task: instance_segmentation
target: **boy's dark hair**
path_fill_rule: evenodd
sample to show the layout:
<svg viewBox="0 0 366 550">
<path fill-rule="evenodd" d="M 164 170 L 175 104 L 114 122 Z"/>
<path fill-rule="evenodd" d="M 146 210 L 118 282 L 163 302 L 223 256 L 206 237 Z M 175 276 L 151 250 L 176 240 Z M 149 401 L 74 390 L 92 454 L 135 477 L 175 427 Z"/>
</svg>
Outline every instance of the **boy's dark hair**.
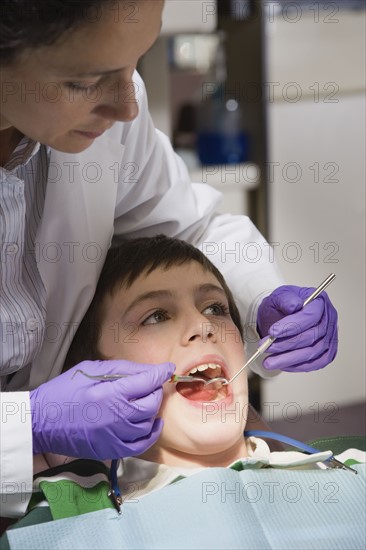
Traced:
<svg viewBox="0 0 366 550">
<path fill-rule="evenodd" d="M 25 50 L 53 44 L 64 34 L 73 30 L 78 26 L 90 22 L 97 21 L 102 7 L 116 3 L 116 0 L 1 0 L 0 15 L 0 65 L 4 66 L 15 62 Z"/>
<path fill-rule="evenodd" d="M 123 241 L 119 246 L 111 248 L 108 254 L 92 301 L 75 335 L 65 362 L 64 371 L 85 360 L 93 360 L 104 359 L 98 351 L 98 344 L 101 325 L 103 321 L 103 300 L 107 294 L 111 296 L 122 286 L 128 289 L 141 274 L 148 274 L 159 268 L 168 269 L 174 266 L 179 266 L 193 260 L 197 262 L 207 271 L 213 274 L 219 282 L 224 290 L 228 299 L 230 315 L 242 336 L 242 326 L 239 312 L 231 292 L 219 270 L 213 265 L 201 251 L 185 241 L 161 235 L 153 237 L 146 237 Z"/>
</svg>

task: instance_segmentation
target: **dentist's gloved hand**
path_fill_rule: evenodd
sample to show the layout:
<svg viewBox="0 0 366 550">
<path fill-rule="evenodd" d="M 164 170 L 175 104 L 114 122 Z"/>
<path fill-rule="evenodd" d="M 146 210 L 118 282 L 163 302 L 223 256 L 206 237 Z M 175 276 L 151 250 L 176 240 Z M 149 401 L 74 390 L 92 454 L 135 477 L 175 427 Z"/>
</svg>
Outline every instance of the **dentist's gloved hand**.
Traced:
<svg viewBox="0 0 366 550">
<path fill-rule="evenodd" d="M 33 454 L 49 452 L 75 457 L 102 460 L 138 455 L 142 453 L 156 442 L 162 430 L 163 422 L 161 418 L 156 418 L 163 396 L 162 384 L 170 378 L 176 367 L 172 364 L 146 365 L 120 360 L 111 361 L 85 361 L 29 393 L 32 413 Z M 132 375 L 125 378 L 103 381 L 89 379 L 81 373 L 75 373 L 79 368 L 90 375 L 113 374 L 125 374 Z"/>
<path fill-rule="evenodd" d="M 263 361 L 263 366 L 269 370 L 277 369 L 289 372 L 307 372 L 323 368 L 335 358 L 338 346 L 337 313 L 326 292 L 322 292 L 317 298 L 308 304 L 302 309 L 304 301 L 310 296 L 315 289 L 287 285 L 279 287 L 270 295 L 263 300 L 258 309 L 257 322 L 257 329 L 262 339 L 259 344 L 263 343 L 267 335 L 277 337 L 276 341 L 268 348 L 267 353 L 272 354 Z"/>
</svg>

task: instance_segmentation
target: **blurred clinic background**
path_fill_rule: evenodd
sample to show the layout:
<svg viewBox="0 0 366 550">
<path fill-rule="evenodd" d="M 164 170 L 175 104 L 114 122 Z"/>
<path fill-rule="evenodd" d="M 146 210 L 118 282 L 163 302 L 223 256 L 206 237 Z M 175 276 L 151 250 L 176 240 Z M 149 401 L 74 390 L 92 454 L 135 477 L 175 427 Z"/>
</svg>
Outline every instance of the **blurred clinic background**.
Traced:
<svg viewBox="0 0 366 550">
<path fill-rule="evenodd" d="M 273 428 L 285 434 L 306 439 L 329 435 L 365 433 L 365 68 L 365 0 L 316 1 L 312 0 L 166 0 L 161 38 L 142 60 L 139 69 L 146 83 L 151 111 L 156 126 L 170 136 L 176 150 L 186 161 L 193 181 L 208 183 L 223 191 L 222 212 L 248 214 L 273 246 L 277 260 L 288 283 L 303 286 L 316 286 L 332 271 L 338 276 L 328 291 L 339 313 L 339 351 L 336 360 L 324 370 L 309 374 L 283 374 L 267 381 L 252 377 L 250 383 L 252 401 Z"/>
</svg>

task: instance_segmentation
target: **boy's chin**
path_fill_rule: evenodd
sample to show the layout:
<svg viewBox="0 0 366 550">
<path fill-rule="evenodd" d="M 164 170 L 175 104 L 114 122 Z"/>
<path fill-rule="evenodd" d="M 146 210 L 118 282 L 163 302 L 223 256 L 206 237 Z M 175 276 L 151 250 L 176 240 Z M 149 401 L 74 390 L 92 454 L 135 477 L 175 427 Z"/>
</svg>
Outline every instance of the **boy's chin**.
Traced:
<svg viewBox="0 0 366 550">
<path fill-rule="evenodd" d="M 243 434 L 244 426 L 232 423 L 230 425 L 216 422 L 209 424 L 197 424 L 193 430 L 186 431 L 183 427 L 173 433 L 163 433 L 158 442 L 139 457 L 150 462 L 154 462 L 176 467 L 180 466 L 197 467 L 225 467 L 239 459 L 247 456 L 247 450 L 245 440 Z"/>
<path fill-rule="evenodd" d="M 211 422 L 197 424 L 193 430 L 190 430 L 189 437 L 192 443 L 196 448 L 207 451 L 210 449 L 223 449 L 231 447 L 235 441 L 239 442 L 243 440 L 244 442 L 244 434 L 245 424 L 232 422 L 228 422 L 210 421 Z"/>
<path fill-rule="evenodd" d="M 244 438 L 242 435 L 238 437 L 237 433 L 235 438 L 231 437 L 227 437 L 226 439 L 219 439 L 213 440 L 209 438 L 200 438 L 200 442 L 196 442 L 196 447 L 192 454 L 194 456 L 198 458 L 201 465 L 217 467 L 225 467 L 239 459 L 247 456 L 246 446 Z M 201 450 L 204 449 L 204 454 Z"/>
</svg>

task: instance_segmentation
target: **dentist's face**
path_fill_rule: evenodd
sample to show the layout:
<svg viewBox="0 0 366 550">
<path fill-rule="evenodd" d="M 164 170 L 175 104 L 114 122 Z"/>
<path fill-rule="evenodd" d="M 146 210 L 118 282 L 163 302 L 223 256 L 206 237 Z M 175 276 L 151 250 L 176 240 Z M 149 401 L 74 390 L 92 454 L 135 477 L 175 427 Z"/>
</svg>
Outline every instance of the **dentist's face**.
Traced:
<svg viewBox="0 0 366 550">
<path fill-rule="evenodd" d="M 163 0 L 137 0 L 130 2 L 106 3 L 99 12 L 94 13 L 95 21 L 85 23 L 54 44 L 27 51 L 19 62 L 1 70 L 1 130 L 15 128 L 24 135 L 63 152 L 74 153 L 81 152 L 116 121 L 132 121 L 138 114 L 137 90 L 131 80 L 139 58 L 153 45 L 160 31 Z"/>
<path fill-rule="evenodd" d="M 177 375 L 193 374 L 210 378 L 221 375 L 229 379 L 244 365 L 245 357 L 242 339 L 229 313 L 228 300 L 220 284 L 212 273 L 206 271 L 195 260 L 185 264 L 167 269 L 158 269 L 147 275 L 142 275 L 127 289 L 123 287 L 116 292 L 113 297 L 106 297 L 103 306 L 104 317 L 98 349 L 105 357 L 154 364 L 169 361 L 175 363 Z M 244 373 L 231 385 L 218 388 L 212 385 L 204 387 L 202 383 L 180 383 L 176 385 L 168 382 L 164 385 L 164 396 L 159 415 L 164 419 L 164 428 L 158 443 L 146 452 L 142 458 L 171 465 L 220 464 L 225 465 L 246 454 L 243 432 L 246 423 L 248 402 L 247 379 Z"/>
</svg>

